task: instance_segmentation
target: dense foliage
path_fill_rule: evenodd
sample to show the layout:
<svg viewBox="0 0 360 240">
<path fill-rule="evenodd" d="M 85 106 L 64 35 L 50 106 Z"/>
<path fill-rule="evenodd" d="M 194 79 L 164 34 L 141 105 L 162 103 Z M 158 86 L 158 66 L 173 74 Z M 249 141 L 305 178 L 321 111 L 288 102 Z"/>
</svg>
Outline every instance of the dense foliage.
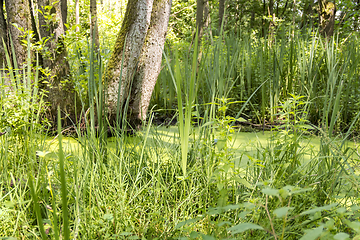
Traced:
<svg viewBox="0 0 360 240">
<path fill-rule="evenodd" d="M 333 37 L 327 38 L 318 33 L 315 6 L 312 1 L 272 1 L 276 19 L 274 26 L 263 7 L 271 1 L 228 1 L 225 15 L 227 20 L 222 31 L 218 25 L 218 1 L 209 1 L 211 23 L 202 40 L 200 50 L 194 37 L 196 1 L 174 1 L 172 18 L 163 60 L 163 68 L 153 94 L 151 111 L 142 131 L 128 137 L 124 126 L 107 127 L 106 110 L 103 106 L 104 88 L 101 77 L 122 19 L 125 2 L 99 1 L 99 21 L 101 49 L 97 58 L 90 38 L 88 20 L 88 0 L 81 3 L 81 29 L 75 32 L 73 1 L 69 1 L 69 17 L 66 44 L 72 69 L 73 84 L 81 97 L 84 116 L 73 128 L 62 129 L 59 119 L 55 136 L 49 136 L 43 97 L 46 93 L 38 90 L 38 66 L 29 59 L 22 72 L 0 70 L 0 132 L 6 132 L 0 139 L 0 239 L 278 239 L 360 239 L 359 153 L 358 140 L 360 110 L 359 99 L 360 64 L 357 3 L 353 1 L 339 1 L 337 29 Z M 312 13 L 304 14 L 308 3 L 313 3 Z M 70 137 L 63 138 L 70 131 Z M 114 137 L 107 137 L 109 131 Z"/>
</svg>

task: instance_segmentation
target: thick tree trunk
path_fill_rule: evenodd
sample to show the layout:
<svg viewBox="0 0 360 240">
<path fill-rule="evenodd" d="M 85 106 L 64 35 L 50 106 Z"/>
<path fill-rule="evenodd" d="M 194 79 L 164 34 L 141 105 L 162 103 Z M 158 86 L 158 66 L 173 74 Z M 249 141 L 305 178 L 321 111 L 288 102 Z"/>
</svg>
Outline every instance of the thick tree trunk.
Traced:
<svg viewBox="0 0 360 240">
<path fill-rule="evenodd" d="M 328 38 L 332 37 L 334 31 L 335 21 L 336 5 L 335 0 L 333 2 L 329 2 L 326 0 L 320 0 L 318 1 L 319 7 L 319 16 L 320 28 L 320 32 L 324 37 L 328 37 Z"/>
<path fill-rule="evenodd" d="M 3 8 L 4 4 L 3 0 L 0 0 L 0 69 L 3 68 L 4 64 L 6 64 L 5 55 L 6 57 L 5 47 L 4 49 L 3 40 L 7 46 L 7 27 L 4 15 L 4 10 Z M 7 47 L 8 49 L 8 46 Z"/>
<path fill-rule="evenodd" d="M 53 119 L 51 120 L 55 120 L 57 116 L 57 107 L 60 106 L 65 126 L 77 121 L 76 120 L 75 106 L 79 111 L 79 98 L 75 98 L 75 92 L 72 84 L 68 81 L 70 78 L 70 67 L 66 58 L 67 54 L 64 44 L 64 38 L 65 32 L 63 18 L 62 14 L 64 9 L 61 5 L 62 1 L 52 0 L 38 0 L 38 7 L 43 13 L 39 13 L 39 27 L 40 37 L 47 39 L 46 45 L 47 49 L 47 53 L 43 57 L 43 68 L 51 70 L 47 80 L 50 83 L 45 87 L 48 92 L 47 100 L 50 104 L 50 112 Z M 45 19 L 46 14 L 53 14 L 57 17 L 53 22 Z M 47 6 L 54 6 L 48 11 L 46 10 Z M 67 119 L 68 116 L 71 120 Z"/>
<path fill-rule="evenodd" d="M 129 95 L 134 72 L 141 52 L 150 23 L 153 0 L 129 0 L 127 6 L 124 20 L 120 31 L 117 37 L 112 55 L 109 60 L 104 76 L 104 82 L 106 82 L 108 87 L 107 92 L 108 105 L 110 117 L 110 121 L 113 123 L 116 118 L 117 109 L 122 108 L 126 101 Z"/>
<path fill-rule="evenodd" d="M 116 41 L 113 53 L 108 63 L 104 76 L 104 80 L 107 84 L 108 88 L 108 105 L 110 117 L 110 121 L 113 125 L 117 119 L 117 110 L 123 109 L 129 99 L 128 121 L 133 128 L 137 129 L 140 125 L 142 121 L 146 119 L 146 114 L 149 104 L 152 92 L 160 70 L 161 59 L 170 12 L 171 0 L 129 0 L 127 6 L 123 24 Z"/>
<path fill-rule="evenodd" d="M 97 15 L 97 11 L 96 0 L 90 0 L 90 36 L 92 40 L 94 42 L 96 53 L 99 49 L 99 35 L 98 30 Z"/>
<path fill-rule="evenodd" d="M 27 46 L 22 45 L 22 40 L 26 40 L 26 35 L 28 31 L 32 29 L 31 22 L 31 15 L 30 8 L 28 0 L 6 0 L 5 3 L 6 8 L 7 22 L 7 26 L 12 40 L 13 46 L 15 50 L 15 56 L 18 65 L 21 69 L 27 57 Z"/>
<path fill-rule="evenodd" d="M 133 127 L 139 127 L 142 121 L 146 120 L 146 116 L 152 93 L 160 71 L 163 48 L 164 46 L 169 19 L 172 0 L 154 0 L 150 25 L 147 34 L 145 43 L 144 43 L 139 61 L 137 70 L 134 77 L 130 98 L 129 107 L 130 113 L 129 111 L 130 122 Z"/>
</svg>

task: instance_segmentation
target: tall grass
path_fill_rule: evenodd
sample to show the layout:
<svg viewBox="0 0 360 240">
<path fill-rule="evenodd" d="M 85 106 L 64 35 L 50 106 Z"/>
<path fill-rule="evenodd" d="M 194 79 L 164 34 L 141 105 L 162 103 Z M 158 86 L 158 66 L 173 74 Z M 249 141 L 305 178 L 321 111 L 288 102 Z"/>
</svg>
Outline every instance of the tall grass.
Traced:
<svg viewBox="0 0 360 240">
<path fill-rule="evenodd" d="M 60 122 L 57 136 L 49 139 L 37 128 L 28 132 L 8 133 L 0 137 L 0 222 L 0 237 L 56 239 L 225 239 L 297 239 L 312 236 L 330 239 L 347 234 L 353 238 L 357 234 L 358 208 L 358 185 L 358 154 L 347 140 L 356 126 L 360 113 L 354 113 L 343 136 L 336 134 L 344 104 L 343 90 L 357 94 L 358 89 L 348 89 L 347 85 L 356 77 L 358 57 L 352 53 L 339 53 L 338 44 L 349 50 L 358 49 L 357 45 L 343 45 L 333 42 L 323 42 L 317 37 L 304 36 L 292 38 L 290 46 L 286 34 L 282 32 L 273 44 L 247 36 L 224 36 L 216 40 L 214 45 L 204 50 L 199 64 L 196 49 L 185 58 L 183 51 L 174 56 L 166 52 L 167 63 L 159 83 L 167 94 L 152 101 L 162 99 L 162 103 L 170 96 L 177 96 L 178 127 L 158 127 L 151 124 L 155 115 L 151 113 L 144 130 L 131 137 L 118 130 L 113 138 L 106 138 L 105 86 L 101 83 L 102 59 L 90 55 L 88 70 L 75 75 L 76 79 L 88 78 L 88 104 L 83 100 L 83 110 L 87 133 L 78 126 L 76 139 L 62 137 Z M 253 116 L 252 111 L 259 111 L 260 121 L 277 121 L 282 123 L 266 141 L 239 141 L 234 126 L 242 117 Z M 320 114 L 317 118 L 323 125 L 318 127 L 309 124 L 310 114 Z M 23 71 L 21 77 L 26 83 L 36 75 L 31 71 Z M 10 98 L 2 90 L 1 108 L 9 109 L 4 103 Z M 32 100 L 39 91 L 30 83 L 28 87 Z M 10 72 L 2 71 L 1 76 L 10 76 Z M 123 118 L 126 111 L 119 111 L 119 118 Z M 165 106 L 172 108 L 173 98 Z M 17 84 L 15 73 L 11 83 Z M 319 148 L 311 147 L 319 140 Z M 316 138 L 310 130 L 319 132 Z M 18 93 L 29 101 L 29 96 Z M 39 113 L 36 107 L 31 115 Z M 8 123 L 1 121 L 2 129 Z M 254 133 L 260 139 L 263 133 Z M 357 107 L 351 101 L 348 106 Z M 163 93 L 154 93 L 159 97 Z"/>
</svg>

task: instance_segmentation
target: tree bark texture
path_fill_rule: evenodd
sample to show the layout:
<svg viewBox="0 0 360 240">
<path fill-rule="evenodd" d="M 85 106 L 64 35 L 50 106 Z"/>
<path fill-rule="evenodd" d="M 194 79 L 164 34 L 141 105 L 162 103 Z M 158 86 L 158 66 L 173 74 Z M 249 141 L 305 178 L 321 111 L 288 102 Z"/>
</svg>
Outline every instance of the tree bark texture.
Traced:
<svg viewBox="0 0 360 240">
<path fill-rule="evenodd" d="M 196 20 L 196 25 L 198 36 L 199 43 L 200 43 L 203 32 L 204 19 L 203 14 L 204 16 L 204 0 L 197 0 Z"/>
<path fill-rule="evenodd" d="M 3 8 L 4 4 L 3 0 L 0 0 L 0 69 L 4 67 L 2 66 L 6 63 L 5 56 L 6 56 L 5 49 L 3 43 L 3 39 L 8 49 L 7 40 L 7 26 L 4 15 L 4 10 Z"/>
<path fill-rule="evenodd" d="M 97 5 L 96 7 L 97 1 L 95 0 L 90 0 L 90 36 L 92 41 L 94 41 L 94 45 L 96 52 L 98 51 L 100 46 L 99 43 L 98 22 L 97 24 Z"/>
<path fill-rule="evenodd" d="M 27 56 L 27 46 L 22 45 L 22 40 L 26 39 L 26 35 L 28 31 L 32 29 L 31 20 L 31 15 L 30 8 L 28 0 L 6 0 L 5 3 L 6 8 L 7 22 L 7 27 L 9 31 L 12 41 L 13 46 L 15 50 L 15 55 L 17 63 L 19 68 L 21 68 L 26 60 Z"/>
<path fill-rule="evenodd" d="M 104 79 L 107 84 L 108 96 L 108 103 L 110 118 L 113 121 L 118 107 L 118 100 L 120 104 L 119 107 L 123 105 L 129 95 L 133 76 L 145 39 L 150 22 L 153 0 L 129 0 L 127 6 L 124 20 L 120 31 L 117 37 L 112 55 L 109 60 L 104 76 Z"/>
<path fill-rule="evenodd" d="M 115 44 L 113 53 L 108 63 L 104 76 L 104 81 L 106 81 L 108 88 L 108 105 L 111 123 L 116 119 L 116 110 L 123 107 L 129 98 L 129 104 L 128 121 L 133 127 L 137 128 L 143 119 L 145 120 L 152 92 L 159 73 L 162 55 L 162 49 L 164 45 L 172 0 L 129 0 L 127 6 L 124 21 Z M 122 70 L 121 80 L 120 76 Z"/>
<path fill-rule="evenodd" d="M 219 0 L 219 27 L 218 25 L 219 29 L 219 33 L 220 33 L 221 27 L 223 23 L 224 18 L 225 4 L 225 0 Z"/>
<path fill-rule="evenodd" d="M 324 37 L 328 37 L 328 38 L 332 37 L 334 31 L 335 23 L 336 5 L 335 0 L 333 1 L 335 2 L 329 2 L 326 0 L 320 0 L 318 1 L 319 7 L 319 16 L 320 28 L 320 32 Z"/>
<path fill-rule="evenodd" d="M 145 42 L 142 48 L 141 56 L 140 56 L 137 70 L 134 77 L 133 83 L 133 87 L 131 88 L 131 92 L 129 105 L 131 125 L 136 126 L 140 125 L 142 121 L 146 120 L 146 115 L 153 90 L 160 72 L 163 48 L 164 46 L 168 25 L 172 0 L 154 0 L 151 16 L 151 19 Z"/>
<path fill-rule="evenodd" d="M 43 58 L 43 69 L 49 69 L 50 73 L 49 77 L 47 80 L 50 84 L 45 87 L 48 92 L 47 100 L 50 104 L 50 111 L 53 121 L 57 116 L 57 108 L 59 105 L 62 112 L 62 117 L 64 120 L 64 124 L 71 124 L 71 121 L 66 121 L 65 116 L 69 117 L 73 122 L 77 122 L 75 118 L 76 114 L 74 109 L 75 105 L 79 106 L 78 101 L 75 101 L 75 92 L 72 84 L 68 80 L 70 77 L 70 67 L 66 58 L 67 54 L 64 44 L 65 27 L 62 14 L 63 12 L 62 1 L 52 0 L 38 0 L 38 8 L 41 12 L 39 14 L 39 31 L 41 39 L 46 38 L 47 40 L 46 44 L 47 50 L 42 56 Z M 46 14 L 48 17 L 51 13 L 55 18 L 50 20 L 45 18 Z M 53 6 L 47 13 L 46 6 Z"/>
</svg>

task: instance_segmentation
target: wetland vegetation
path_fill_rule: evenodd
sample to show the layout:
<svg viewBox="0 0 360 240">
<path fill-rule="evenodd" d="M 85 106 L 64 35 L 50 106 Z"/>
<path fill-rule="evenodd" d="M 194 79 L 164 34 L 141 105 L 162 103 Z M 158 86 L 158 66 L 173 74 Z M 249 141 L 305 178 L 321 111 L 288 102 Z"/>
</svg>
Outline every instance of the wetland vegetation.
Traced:
<svg viewBox="0 0 360 240">
<path fill-rule="evenodd" d="M 103 24 L 109 16 L 121 16 L 117 11 L 99 8 L 100 51 L 97 55 L 84 27 L 77 33 L 69 28 L 65 41 L 72 77 L 69 81 L 81 101 L 79 120 L 71 124 L 61 119 L 60 108 L 56 124 L 48 120 L 45 92 L 38 86 L 44 83 L 40 73 L 45 69 L 30 60 L 30 50 L 34 47 L 28 40 L 29 58 L 21 70 L 0 69 L 0 132 L 7 132 L 0 136 L 0 239 L 259 239 L 360 239 L 360 201 L 359 150 L 360 44 L 358 31 L 350 32 L 339 26 L 333 37 L 323 37 L 316 26 L 298 29 L 290 22 L 278 21 L 270 34 L 265 36 L 259 31 L 247 31 L 241 20 L 232 26 L 232 19 L 217 32 L 217 25 L 212 31 L 216 36 L 203 37 L 199 46 L 196 36 L 193 45 L 188 11 L 194 11 L 195 1 L 174 1 L 170 22 L 171 30 L 163 53 L 162 68 L 152 96 L 148 116 L 141 129 L 130 135 L 126 123 L 127 109 L 117 108 L 118 124 L 110 126 L 106 106 L 106 85 L 101 79 L 118 31 L 117 24 Z M 226 6 L 230 15 L 236 6 L 230 3 Z M 175 26 L 177 21 L 184 25 Z"/>
</svg>

